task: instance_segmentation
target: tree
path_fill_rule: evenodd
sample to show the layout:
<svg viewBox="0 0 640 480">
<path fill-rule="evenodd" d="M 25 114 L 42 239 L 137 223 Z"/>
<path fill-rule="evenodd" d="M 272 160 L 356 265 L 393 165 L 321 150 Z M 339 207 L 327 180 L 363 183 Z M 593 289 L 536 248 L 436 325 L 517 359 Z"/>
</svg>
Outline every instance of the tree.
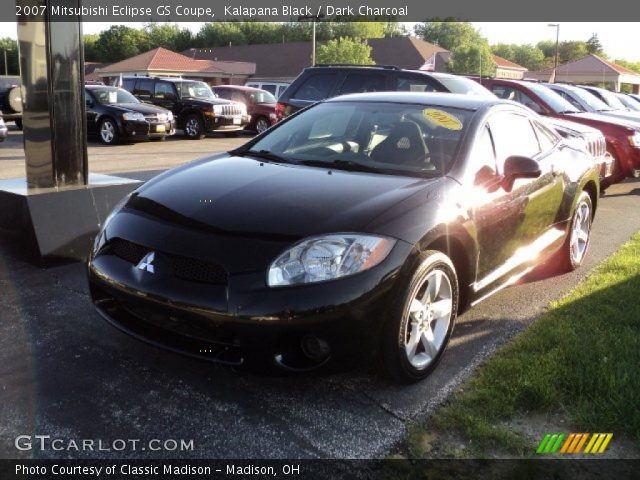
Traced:
<svg viewBox="0 0 640 480">
<path fill-rule="evenodd" d="M 448 64 L 449 70 L 453 73 L 471 75 L 495 76 L 496 66 L 492 58 L 492 52 L 486 41 L 474 44 L 465 44 L 457 46 L 451 50 L 451 57 Z"/>
<path fill-rule="evenodd" d="M 318 47 L 316 56 L 318 64 L 348 64 L 371 65 L 375 64 L 371 57 L 371 48 L 366 41 L 344 37 L 337 40 L 330 40 L 325 44 Z"/>
<path fill-rule="evenodd" d="M 243 45 L 247 43 L 246 37 L 239 26 L 238 22 L 214 22 L 204 24 L 197 34 L 196 39 L 198 46 L 206 48 L 210 47 L 234 45 Z"/>
<path fill-rule="evenodd" d="M 0 75 L 4 75 L 6 73 L 10 75 L 19 75 L 19 58 L 17 41 L 8 37 L 0 39 Z M 5 51 L 7 62 L 5 66 Z"/>
<path fill-rule="evenodd" d="M 108 30 L 101 32 L 95 44 L 98 60 L 102 62 L 113 62 L 122 60 L 150 50 L 149 40 L 144 30 L 135 29 L 124 25 L 113 25 Z"/>
<path fill-rule="evenodd" d="M 178 25 L 166 23 L 165 24 L 149 23 L 144 28 L 148 41 L 150 49 L 160 47 L 179 52 L 188 49 L 191 45 L 193 37 L 191 33 L 188 29 L 181 29 Z"/>
<path fill-rule="evenodd" d="M 417 35 L 426 41 L 440 46 L 451 51 L 462 45 L 472 45 L 481 43 L 486 41 L 474 27 L 471 23 L 466 22 L 446 21 L 436 21 L 432 22 L 424 22 L 417 25 L 414 30 Z"/>
<path fill-rule="evenodd" d="M 499 43 L 491 46 L 491 49 L 494 54 L 514 62 L 515 54 L 515 50 L 518 46 L 514 44 Z"/>
<path fill-rule="evenodd" d="M 592 54 L 601 55 L 603 52 L 603 47 L 596 33 L 593 33 L 589 39 L 587 40 L 586 45 L 588 53 Z"/>
<path fill-rule="evenodd" d="M 559 43 L 559 64 L 561 64 L 577 60 L 589 54 L 586 41 L 573 41 L 564 41 Z M 545 59 L 544 64 L 548 67 L 554 65 L 556 46 L 556 42 L 551 40 L 540 41 L 536 46 L 543 51 Z"/>
<path fill-rule="evenodd" d="M 501 43 L 491 47 L 492 52 L 497 55 L 525 67 L 531 71 L 537 71 L 543 69 L 545 66 L 545 57 L 543 51 L 533 45 L 525 44 L 521 45 L 515 44 L 507 44 Z"/>
<path fill-rule="evenodd" d="M 347 37 L 356 38 L 381 38 L 385 36 L 385 26 L 384 22 L 331 22 L 327 24 L 332 29 L 330 33 L 331 37 L 326 39 Z"/>
<path fill-rule="evenodd" d="M 98 46 L 99 34 L 85 34 L 83 37 L 84 53 L 84 57 L 85 61 L 90 62 L 96 62 L 100 60 L 100 56 Z"/>
</svg>

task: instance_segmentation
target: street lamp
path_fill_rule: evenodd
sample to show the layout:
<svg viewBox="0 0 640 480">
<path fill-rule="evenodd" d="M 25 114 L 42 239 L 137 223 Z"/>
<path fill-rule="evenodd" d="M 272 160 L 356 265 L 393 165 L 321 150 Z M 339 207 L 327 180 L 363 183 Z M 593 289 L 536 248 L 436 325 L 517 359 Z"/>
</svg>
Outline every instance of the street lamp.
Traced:
<svg viewBox="0 0 640 480">
<path fill-rule="evenodd" d="M 319 15 L 303 16 L 299 16 L 298 19 L 299 22 L 312 21 L 312 59 L 311 66 L 315 66 L 316 62 L 316 22 L 321 19 L 325 17 L 324 13 Z"/>
<path fill-rule="evenodd" d="M 556 29 L 556 40 L 555 59 L 555 67 L 557 70 L 559 59 L 559 31 L 560 25 L 559 23 L 553 24 L 551 23 L 547 25 L 550 27 L 555 27 Z"/>
</svg>

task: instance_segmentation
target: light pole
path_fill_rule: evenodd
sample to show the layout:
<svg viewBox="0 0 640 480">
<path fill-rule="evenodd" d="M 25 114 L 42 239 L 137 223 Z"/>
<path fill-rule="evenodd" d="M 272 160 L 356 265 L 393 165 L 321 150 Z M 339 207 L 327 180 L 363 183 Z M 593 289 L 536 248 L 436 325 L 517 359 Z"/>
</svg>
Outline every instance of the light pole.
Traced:
<svg viewBox="0 0 640 480">
<path fill-rule="evenodd" d="M 316 22 L 321 19 L 326 15 L 321 14 L 316 16 L 312 15 L 313 16 L 299 16 L 297 21 L 303 22 L 308 21 L 312 21 L 312 51 L 311 66 L 315 66 L 316 62 Z"/>
<path fill-rule="evenodd" d="M 556 39 L 555 60 L 555 64 L 554 68 L 556 68 L 557 69 L 559 61 L 559 31 L 560 25 L 559 23 L 553 24 L 548 24 L 549 27 L 555 27 L 556 29 Z"/>
</svg>

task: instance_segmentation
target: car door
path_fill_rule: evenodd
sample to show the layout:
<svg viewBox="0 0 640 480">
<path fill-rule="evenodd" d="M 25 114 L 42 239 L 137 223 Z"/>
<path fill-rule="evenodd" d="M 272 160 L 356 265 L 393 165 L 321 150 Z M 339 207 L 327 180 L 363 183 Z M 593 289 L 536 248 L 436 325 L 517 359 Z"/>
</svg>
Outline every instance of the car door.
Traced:
<svg viewBox="0 0 640 480">
<path fill-rule="evenodd" d="M 171 111 L 176 115 L 177 93 L 173 84 L 169 82 L 156 81 L 154 89 L 153 103 L 156 105 Z"/>
<path fill-rule="evenodd" d="M 536 178 L 524 178 L 516 179 L 513 183 L 510 194 L 514 199 L 523 204 L 521 223 L 515 240 L 523 246 L 529 245 L 535 241 L 556 223 L 556 218 L 560 209 L 564 192 L 563 182 L 560 169 L 556 165 L 555 145 L 544 149 L 540 146 L 540 142 L 530 118 L 524 114 L 505 112 L 498 112 L 489 121 L 489 125 L 495 145 L 498 173 L 503 175 L 505 162 L 511 156 L 519 155 L 531 158 L 537 161 L 541 172 L 540 176 Z"/>
<path fill-rule="evenodd" d="M 504 111 L 495 113 L 489 118 L 486 127 L 495 157 L 495 171 L 476 172 L 475 195 L 479 200 L 469 212 L 475 226 L 479 249 L 477 275 L 475 291 L 483 291 L 505 281 L 524 269 L 545 248 L 562 238 L 562 231 L 547 233 L 555 223 L 563 198 L 563 185 L 560 176 L 554 171 L 553 160 L 550 156 L 551 151 L 542 151 L 538 138 L 529 117 L 525 114 Z M 504 181 L 505 163 L 510 156 L 525 156 L 538 161 L 542 174 L 537 178 L 519 178 L 510 183 Z M 489 147 L 483 147 L 485 152 L 490 151 Z"/>
</svg>

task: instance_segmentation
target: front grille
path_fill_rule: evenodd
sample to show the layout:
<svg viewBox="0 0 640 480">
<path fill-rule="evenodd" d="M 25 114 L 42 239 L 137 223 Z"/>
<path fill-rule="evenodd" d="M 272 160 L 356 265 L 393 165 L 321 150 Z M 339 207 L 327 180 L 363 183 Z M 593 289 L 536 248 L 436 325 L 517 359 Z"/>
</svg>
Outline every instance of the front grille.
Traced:
<svg viewBox="0 0 640 480">
<path fill-rule="evenodd" d="M 148 122 L 153 123 L 167 123 L 168 121 L 168 115 L 163 113 L 158 113 L 160 114 L 153 114 L 145 116 L 145 118 Z"/>
<path fill-rule="evenodd" d="M 221 111 L 223 116 L 228 116 L 241 115 L 242 113 L 241 108 L 235 105 L 222 105 Z"/>
<path fill-rule="evenodd" d="M 167 260 L 172 269 L 174 276 L 183 280 L 219 285 L 226 285 L 228 281 L 228 275 L 225 269 L 221 266 L 193 258 L 157 252 Z M 152 249 L 128 241 L 120 238 L 115 238 L 108 243 L 108 252 L 132 264 L 137 265 Z"/>
</svg>

